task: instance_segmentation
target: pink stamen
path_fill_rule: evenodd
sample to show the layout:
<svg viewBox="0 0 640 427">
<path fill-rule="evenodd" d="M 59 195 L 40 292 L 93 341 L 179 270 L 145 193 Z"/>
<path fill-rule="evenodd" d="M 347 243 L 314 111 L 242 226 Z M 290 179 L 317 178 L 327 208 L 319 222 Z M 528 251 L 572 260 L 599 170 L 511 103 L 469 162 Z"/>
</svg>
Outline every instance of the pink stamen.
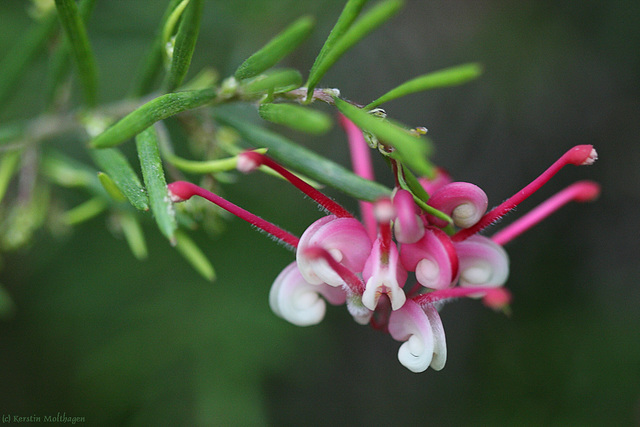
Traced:
<svg viewBox="0 0 640 427">
<path fill-rule="evenodd" d="M 594 201 L 600 195 L 600 187 L 597 183 L 590 181 L 579 181 L 569 186 L 556 194 L 511 224 L 495 234 L 491 239 L 500 245 L 504 245 L 534 226 L 571 201 L 584 202 Z"/>
<path fill-rule="evenodd" d="M 568 151 L 537 178 L 513 196 L 486 214 L 473 226 L 469 228 L 461 230 L 452 236 L 453 241 L 461 241 L 478 232 L 496 221 L 510 211 L 549 181 L 561 168 L 568 164 L 579 165 L 591 165 L 597 158 L 597 154 L 592 145 L 580 145 L 574 147 Z"/>
<path fill-rule="evenodd" d="M 355 174 L 367 180 L 374 180 L 374 172 L 371 160 L 369 148 L 360 129 L 343 115 L 339 113 L 338 118 L 340 123 L 347 135 L 349 145 L 352 167 Z M 373 212 L 373 203 L 360 200 L 359 204 L 362 218 L 371 240 L 375 240 L 376 234 L 376 221 Z"/>
<path fill-rule="evenodd" d="M 303 192 L 325 209 L 338 217 L 345 217 L 352 218 L 353 216 L 339 204 L 296 176 L 267 156 L 263 154 L 253 151 L 245 151 L 239 157 L 245 157 L 244 163 L 248 160 L 252 161 L 257 165 L 264 165 L 270 168 L 279 174 L 301 191 Z"/>
<path fill-rule="evenodd" d="M 484 294 L 483 302 L 488 306 L 492 308 L 502 308 L 511 301 L 511 295 L 507 289 L 500 287 L 452 287 L 438 290 L 413 297 L 412 300 L 421 306 L 448 299 L 475 296 L 480 294 Z"/>
<path fill-rule="evenodd" d="M 198 186 L 192 183 L 184 181 L 178 181 L 167 185 L 173 202 L 185 201 L 195 195 L 199 196 L 213 203 L 262 230 L 279 240 L 294 248 L 298 247 L 299 238 L 275 225 L 247 211 L 217 195 Z"/>
<path fill-rule="evenodd" d="M 331 268 L 341 277 L 348 287 L 353 293 L 361 295 L 365 289 L 365 283 L 349 269 L 335 260 L 331 254 L 325 249 L 319 246 L 312 246 L 304 249 L 304 255 L 310 259 L 321 259 L 327 262 Z"/>
</svg>

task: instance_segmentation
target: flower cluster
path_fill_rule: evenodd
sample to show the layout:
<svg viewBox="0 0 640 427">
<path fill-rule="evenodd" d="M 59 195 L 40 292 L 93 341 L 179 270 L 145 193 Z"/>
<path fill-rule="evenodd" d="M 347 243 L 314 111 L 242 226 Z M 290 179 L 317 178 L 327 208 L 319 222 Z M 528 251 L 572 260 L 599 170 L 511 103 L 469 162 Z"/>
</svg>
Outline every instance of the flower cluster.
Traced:
<svg viewBox="0 0 640 427">
<path fill-rule="evenodd" d="M 481 298 L 484 304 L 495 309 L 505 309 L 512 298 L 503 286 L 509 275 L 509 259 L 502 246 L 571 200 L 584 201 L 595 199 L 600 191 L 598 185 L 588 181 L 575 183 L 490 238 L 477 233 L 507 213 L 538 189 L 565 165 L 591 164 L 598 157 L 592 146 L 582 145 L 571 149 L 542 174 L 514 196 L 487 213 L 488 199 L 485 193 L 474 184 L 453 181 L 445 172 L 439 171 L 433 179 L 420 178 L 419 182 L 429 198 L 425 206 L 412 191 L 398 184 L 390 196 L 373 202 L 360 201 L 363 223 L 341 206 L 301 180 L 268 157 L 253 151 L 243 152 L 238 161 L 238 170 L 249 172 L 262 165 L 273 169 L 321 205 L 329 214 L 312 223 L 299 238 L 219 197 L 193 184 L 181 181 L 170 184 L 169 189 L 174 201 L 182 201 L 196 195 L 206 198 L 274 236 L 296 250 L 296 260 L 285 268 L 274 281 L 269 300 L 272 310 L 280 317 L 298 326 L 315 325 L 324 318 L 327 302 L 333 305 L 345 304 L 355 321 L 389 333 L 393 339 L 403 342 L 398 353 L 399 362 L 413 372 L 423 372 L 429 367 L 439 371 L 446 363 L 446 343 L 444 330 L 438 311 L 445 301 L 462 297 Z M 355 172 L 363 178 L 374 179 L 367 147 L 361 131 L 345 118 L 340 118 L 349 140 Z"/>
</svg>

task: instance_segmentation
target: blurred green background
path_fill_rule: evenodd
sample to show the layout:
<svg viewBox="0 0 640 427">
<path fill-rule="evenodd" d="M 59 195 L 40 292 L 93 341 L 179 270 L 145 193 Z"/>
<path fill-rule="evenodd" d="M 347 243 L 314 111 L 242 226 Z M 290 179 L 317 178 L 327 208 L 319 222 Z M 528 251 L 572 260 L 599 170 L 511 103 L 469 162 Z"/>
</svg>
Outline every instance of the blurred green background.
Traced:
<svg viewBox="0 0 640 427">
<path fill-rule="evenodd" d="M 480 61 L 485 67 L 483 78 L 468 85 L 415 95 L 384 105 L 390 116 L 413 126 L 426 126 L 437 147 L 435 160 L 458 179 L 482 186 L 494 206 L 515 192 L 574 144 L 594 144 L 601 158 L 592 168 L 567 168 L 503 222 L 507 223 L 576 179 L 594 179 L 603 185 L 603 194 L 595 204 L 573 204 L 508 246 L 513 268 L 507 285 L 514 295 L 511 318 L 490 311 L 475 301 L 460 301 L 442 309 L 449 355 L 445 370 L 414 375 L 397 363 L 397 341 L 353 322 L 343 307 L 330 307 L 324 323 L 307 329 L 289 325 L 270 312 L 267 295 L 272 281 L 294 256 L 238 220 L 231 220 L 221 237 L 194 236 L 217 268 L 218 280 L 211 285 L 196 274 L 149 223 L 145 229 L 151 254 L 144 263 L 133 259 L 125 242 L 111 234 L 103 216 L 82 225 L 71 234 L 56 238 L 43 230 L 28 249 L 2 255 L 0 280 L 15 303 L 14 314 L 0 322 L 0 409 L 3 415 L 45 415 L 60 412 L 85 417 L 87 425 L 558 425 L 638 425 L 640 421 L 640 273 L 637 212 L 640 205 L 640 85 L 640 1 L 528 1 L 408 1 L 403 12 L 346 55 L 325 78 L 322 85 L 341 88 L 343 96 L 365 103 L 405 80 L 428 71 L 470 61 Z M 208 1 L 191 73 L 210 65 L 227 77 L 240 62 L 296 17 L 309 12 L 317 17 L 318 26 L 311 39 L 285 63 L 306 73 L 341 9 L 341 1 L 245 0 L 226 2 Z M 89 36 L 98 56 L 101 102 L 124 97 L 132 76 L 162 14 L 166 1 L 99 0 L 89 25 Z M 278 181 L 251 174 L 224 188 L 227 198 L 299 234 L 321 214 L 312 203 Z M 1 119 L 27 118 L 39 114 L 47 58 L 40 57 L 20 82 L 20 95 L 11 100 Z M 0 57 L 28 26 L 27 1 L 4 1 L 0 3 Z M 289 136 L 347 166 L 345 137 L 336 128 L 328 137 Z M 333 191 L 331 195 L 354 210 L 357 203 Z M 390 184 L 390 174 L 377 162 L 379 180 Z M 62 148 L 78 141 L 56 141 Z"/>
</svg>

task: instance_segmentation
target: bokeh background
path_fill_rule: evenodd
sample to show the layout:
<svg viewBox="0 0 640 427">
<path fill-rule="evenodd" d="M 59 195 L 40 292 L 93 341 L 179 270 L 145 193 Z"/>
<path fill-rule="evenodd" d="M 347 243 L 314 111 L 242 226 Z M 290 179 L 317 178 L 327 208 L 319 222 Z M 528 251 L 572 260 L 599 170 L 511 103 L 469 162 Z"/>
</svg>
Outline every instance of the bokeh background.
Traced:
<svg viewBox="0 0 640 427">
<path fill-rule="evenodd" d="M 494 206 L 518 190 L 574 144 L 594 144 L 601 158 L 593 167 L 568 167 L 503 223 L 507 223 L 573 181 L 588 178 L 602 183 L 603 194 L 595 204 L 572 204 L 507 247 L 513 268 L 507 285 L 514 297 L 510 319 L 470 300 L 448 305 L 441 311 L 450 353 L 444 371 L 411 374 L 396 361 L 398 342 L 353 322 L 342 307 L 331 307 L 322 325 L 298 329 L 270 313 L 267 295 L 273 279 L 294 256 L 238 220 L 230 220 L 221 236 L 194 235 L 216 267 L 219 280 L 208 284 L 170 247 L 149 222 L 145 229 L 150 249 L 148 261 L 135 261 L 125 242 L 110 233 L 103 216 L 82 225 L 72 234 L 57 238 L 43 230 L 26 250 L 4 254 L 0 280 L 15 303 L 14 315 L 0 321 L 0 410 L 3 415 L 45 415 L 59 412 L 86 417 L 87 425 L 565 425 L 638 425 L 640 421 L 640 245 L 638 241 L 640 135 L 640 1 L 594 1 L 409 0 L 401 13 L 346 55 L 322 81 L 325 86 L 340 88 L 344 96 L 365 103 L 399 83 L 425 72 L 470 61 L 480 61 L 486 69 L 482 79 L 464 86 L 414 95 L 384 105 L 390 116 L 413 126 L 426 126 L 436 146 L 435 161 L 459 179 L 482 186 Z M 289 22 L 305 12 L 316 16 L 319 24 L 311 39 L 285 63 L 306 72 L 341 10 L 342 1 L 286 0 L 208 1 L 192 71 L 212 65 L 224 76 Z M 152 37 L 166 1 L 98 1 L 88 31 L 100 68 L 101 102 L 124 97 L 139 59 Z M 277 180 L 248 175 L 223 188 L 229 199 L 299 234 L 321 215 L 313 204 Z M 47 58 L 41 57 L 20 81 L 20 94 L 4 110 L 2 121 L 38 115 Z M 0 57 L 27 27 L 26 0 L 0 2 Z M 348 160 L 344 136 L 337 128 L 324 138 L 287 133 L 291 138 L 347 166 Z M 380 181 L 392 182 L 381 161 L 377 163 Z M 357 204 L 337 192 L 329 193 L 354 210 Z"/>
</svg>

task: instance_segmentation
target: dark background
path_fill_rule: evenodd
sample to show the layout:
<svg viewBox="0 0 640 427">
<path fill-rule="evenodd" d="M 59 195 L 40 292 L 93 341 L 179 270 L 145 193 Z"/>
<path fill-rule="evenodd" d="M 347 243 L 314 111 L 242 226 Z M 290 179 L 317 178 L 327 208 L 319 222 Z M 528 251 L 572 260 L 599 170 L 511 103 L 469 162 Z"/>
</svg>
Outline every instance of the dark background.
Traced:
<svg viewBox="0 0 640 427">
<path fill-rule="evenodd" d="M 593 167 L 568 167 L 507 219 L 505 224 L 576 179 L 592 179 L 602 183 L 602 196 L 595 204 L 573 204 L 506 247 L 512 260 L 508 286 L 514 297 L 510 319 L 485 308 L 476 301 L 460 301 L 442 310 L 449 355 L 444 371 L 412 374 L 397 362 L 398 342 L 351 321 L 344 307 L 330 307 L 323 324 L 308 329 L 291 326 L 270 313 L 267 296 L 272 280 L 294 256 L 238 220 L 229 221 L 226 232 L 218 237 L 194 235 L 216 267 L 219 280 L 212 284 L 200 278 L 148 222 L 149 259 L 141 263 L 132 257 L 124 241 L 113 237 L 102 216 L 80 226 L 75 233 L 58 239 L 40 232 L 29 249 L 4 254 L 0 280 L 16 303 L 15 315 L 0 322 L 0 411 L 13 415 L 47 415 L 59 412 L 86 417 L 87 424 L 162 425 L 580 425 L 637 425 L 640 421 L 640 356 L 638 207 L 639 151 L 640 1 L 415 1 L 340 60 L 321 83 L 340 88 L 346 98 L 366 103 L 397 84 L 422 73 L 470 61 L 480 61 L 486 69 L 482 79 L 464 86 L 413 95 L 384 105 L 390 116 L 410 125 L 427 127 L 437 149 L 434 160 L 460 180 L 474 182 L 485 190 L 494 206 L 522 187 L 573 145 L 594 144 L 601 158 Z M 339 1 L 208 1 L 192 70 L 213 65 L 226 77 L 250 54 L 296 17 L 307 12 L 316 16 L 319 24 L 311 39 L 285 63 L 306 73 L 342 7 Z M 100 70 L 101 102 L 122 98 L 165 6 L 165 1 L 99 1 L 88 28 Z M 276 180 L 251 175 L 224 189 L 227 198 L 299 234 L 320 215 L 312 203 Z M 4 110 L 3 120 L 35 116 L 42 110 L 41 89 L 47 60 L 42 56 L 20 81 L 20 94 Z M 0 56 L 29 24 L 25 2 L 0 2 Z M 286 133 L 295 140 L 346 165 L 348 161 L 344 135 L 337 128 L 325 138 Z M 338 193 L 330 193 L 353 210 L 357 203 Z M 378 161 L 380 180 L 390 185 L 390 175 Z"/>
</svg>

